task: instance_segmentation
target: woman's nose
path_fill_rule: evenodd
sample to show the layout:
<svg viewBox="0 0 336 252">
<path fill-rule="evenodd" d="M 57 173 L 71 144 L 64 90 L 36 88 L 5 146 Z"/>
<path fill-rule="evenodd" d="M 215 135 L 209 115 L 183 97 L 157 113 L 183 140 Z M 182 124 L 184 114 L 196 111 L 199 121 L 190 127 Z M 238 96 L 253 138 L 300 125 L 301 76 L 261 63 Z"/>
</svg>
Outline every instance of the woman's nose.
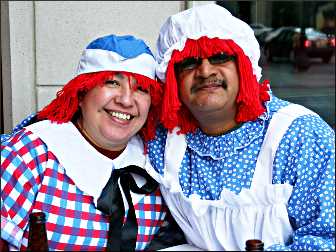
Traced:
<svg viewBox="0 0 336 252">
<path fill-rule="evenodd" d="M 202 59 L 202 61 L 200 65 L 198 67 L 196 72 L 199 77 L 207 78 L 215 72 L 215 67 L 210 63 L 208 59 Z"/>
<path fill-rule="evenodd" d="M 129 85 L 125 85 L 120 91 L 117 96 L 116 98 L 116 102 L 123 106 L 128 107 L 133 105 L 133 91 Z"/>
</svg>

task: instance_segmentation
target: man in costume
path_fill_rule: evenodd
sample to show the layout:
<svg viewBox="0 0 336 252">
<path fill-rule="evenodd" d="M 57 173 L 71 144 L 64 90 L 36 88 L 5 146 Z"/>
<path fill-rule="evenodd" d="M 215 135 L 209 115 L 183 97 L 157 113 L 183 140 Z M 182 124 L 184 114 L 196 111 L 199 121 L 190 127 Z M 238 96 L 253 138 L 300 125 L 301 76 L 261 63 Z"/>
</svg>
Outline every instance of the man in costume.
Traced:
<svg viewBox="0 0 336 252">
<path fill-rule="evenodd" d="M 98 38 L 89 44 L 82 54 L 75 77 L 59 91 L 53 101 L 35 115 L 28 117 L 10 134 L 1 136 L 1 244 L 12 250 L 26 249 L 29 229 L 28 218 L 30 213 L 40 211 L 46 213 L 46 228 L 50 250 L 82 251 L 89 250 L 100 251 L 104 250 L 111 251 L 125 250 L 130 251 L 147 249 L 162 226 L 167 230 L 166 216 L 169 216 L 156 182 L 142 169 L 149 165 L 144 155 L 146 142 L 154 137 L 157 111 L 161 90 L 160 86 L 155 80 L 155 60 L 149 48 L 143 41 L 132 36 L 118 36 L 114 34 Z M 156 247 L 162 247 L 162 243 L 156 241 Z M 175 244 L 176 236 L 169 240 Z M 162 242 L 168 246 L 172 244 Z"/>
<path fill-rule="evenodd" d="M 252 29 L 221 6 L 210 4 L 195 7 L 171 16 L 161 27 L 157 43 L 157 75 L 163 83 L 164 94 L 162 100 L 161 125 L 157 130 L 157 137 L 149 143 L 149 157 L 153 168 L 147 169 L 148 173 L 160 183 L 161 191 L 172 214 L 179 225 L 184 232 L 189 243 L 205 250 L 245 251 L 245 241 L 249 239 L 261 239 L 268 250 L 335 250 L 335 134 L 328 124 L 315 113 L 301 106 L 279 99 L 272 94 L 268 80 L 260 83 L 261 69 L 258 65 L 260 50 Z"/>
</svg>

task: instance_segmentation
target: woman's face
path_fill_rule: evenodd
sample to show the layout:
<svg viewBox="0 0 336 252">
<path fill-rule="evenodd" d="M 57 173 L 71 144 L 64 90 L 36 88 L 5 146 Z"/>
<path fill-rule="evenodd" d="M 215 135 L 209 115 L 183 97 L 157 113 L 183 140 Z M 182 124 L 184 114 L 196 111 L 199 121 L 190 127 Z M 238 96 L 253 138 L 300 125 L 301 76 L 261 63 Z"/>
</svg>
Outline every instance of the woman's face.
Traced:
<svg viewBox="0 0 336 252">
<path fill-rule="evenodd" d="M 122 150 L 127 144 L 130 138 L 136 134 L 144 126 L 148 114 L 151 102 L 151 98 L 149 92 L 139 87 L 134 90 L 133 86 L 136 84 L 136 79 L 127 76 L 122 73 L 117 73 L 112 77 L 108 78 L 103 85 L 98 85 L 86 93 L 79 103 L 81 109 L 82 117 L 79 122 L 84 129 L 94 141 L 102 147 L 113 151 Z"/>
</svg>

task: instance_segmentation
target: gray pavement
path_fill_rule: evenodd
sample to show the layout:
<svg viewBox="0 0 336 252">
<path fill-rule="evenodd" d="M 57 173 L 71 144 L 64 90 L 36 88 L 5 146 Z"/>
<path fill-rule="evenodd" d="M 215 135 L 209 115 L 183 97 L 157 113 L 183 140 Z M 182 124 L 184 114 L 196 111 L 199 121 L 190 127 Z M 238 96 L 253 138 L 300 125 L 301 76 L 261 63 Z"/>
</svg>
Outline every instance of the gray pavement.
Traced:
<svg viewBox="0 0 336 252">
<path fill-rule="evenodd" d="M 273 93 L 280 98 L 303 105 L 318 113 L 328 124 L 335 128 L 335 56 L 329 64 L 322 63 L 319 59 L 313 60 L 312 59 L 310 68 L 304 72 L 295 72 L 292 65 L 287 62 L 274 62 L 264 64 L 263 69 L 263 79 L 269 79 Z"/>
</svg>

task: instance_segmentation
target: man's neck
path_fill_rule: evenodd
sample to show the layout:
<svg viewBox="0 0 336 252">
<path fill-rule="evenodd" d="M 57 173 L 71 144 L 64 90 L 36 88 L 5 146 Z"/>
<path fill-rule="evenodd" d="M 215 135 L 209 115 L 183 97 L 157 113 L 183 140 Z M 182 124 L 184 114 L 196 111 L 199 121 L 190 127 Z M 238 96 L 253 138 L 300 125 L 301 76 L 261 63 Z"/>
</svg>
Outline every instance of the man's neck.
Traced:
<svg viewBox="0 0 336 252">
<path fill-rule="evenodd" d="M 199 112 L 193 114 L 195 115 L 197 114 L 196 120 L 199 122 L 200 128 L 205 134 L 213 136 L 225 134 L 238 126 L 238 124 L 235 120 L 236 110 L 235 106 L 230 109 L 214 111 L 211 112 L 209 111 L 201 113 Z"/>
<path fill-rule="evenodd" d="M 200 124 L 200 127 L 203 132 L 207 135 L 214 136 L 222 135 L 227 133 L 238 126 L 238 124 L 234 121 L 236 120 L 230 120 L 228 121 L 222 121 L 214 123 L 210 123 Z"/>
</svg>

